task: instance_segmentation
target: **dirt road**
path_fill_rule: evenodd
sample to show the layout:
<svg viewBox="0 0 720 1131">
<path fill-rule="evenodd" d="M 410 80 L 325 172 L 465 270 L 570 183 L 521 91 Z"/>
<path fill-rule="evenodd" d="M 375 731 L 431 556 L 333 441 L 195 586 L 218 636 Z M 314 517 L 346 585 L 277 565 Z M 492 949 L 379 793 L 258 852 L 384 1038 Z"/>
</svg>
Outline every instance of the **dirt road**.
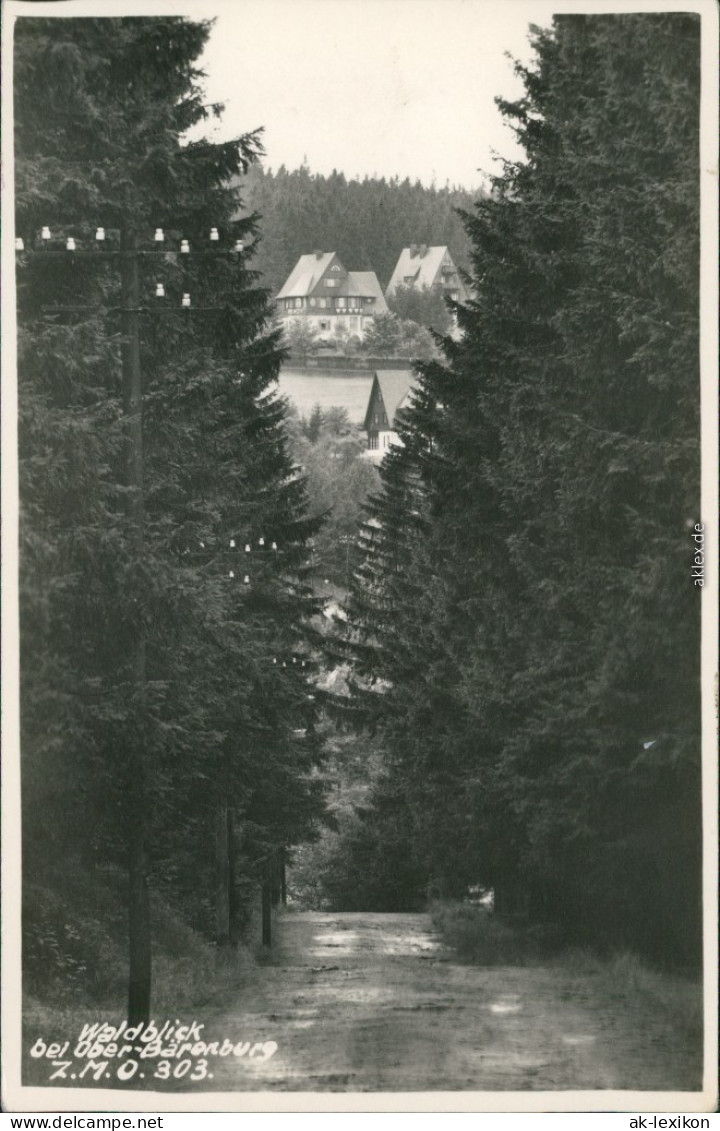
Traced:
<svg viewBox="0 0 720 1131">
<path fill-rule="evenodd" d="M 605 1089 L 692 1090 L 700 1086 L 697 1048 L 688 1047 L 665 1014 L 640 1016 L 621 1000 L 613 1002 L 593 988 L 592 979 L 554 966 L 480 968 L 458 963 L 433 934 L 428 917 L 419 914 L 309 913 L 283 914 L 276 926 L 273 955 L 235 999 L 216 1002 L 205 1013 L 205 1039 L 233 1039 L 266 1044 L 267 1056 L 214 1058 L 212 1078 L 194 1086 L 201 1090 L 368 1091 Z"/>
</svg>

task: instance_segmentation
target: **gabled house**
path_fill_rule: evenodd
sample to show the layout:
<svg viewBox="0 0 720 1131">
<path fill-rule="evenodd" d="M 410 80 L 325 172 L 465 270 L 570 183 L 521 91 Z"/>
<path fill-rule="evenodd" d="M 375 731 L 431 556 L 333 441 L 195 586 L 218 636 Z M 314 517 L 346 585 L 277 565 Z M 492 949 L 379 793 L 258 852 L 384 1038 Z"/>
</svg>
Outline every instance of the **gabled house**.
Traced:
<svg viewBox="0 0 720 1131">
<path fill-rule="evenodd" d="M 301 256 L 286 282 L 276 297 L 279 320 L 286 326 L 299 319 L 316 331 L 321 337 L 328 340 L 338 331 L 362 338 L 376 315 L 389 313 L 377 276 L 372 271 L 348 272 L 335 252 L 315 252 Z"/>
<path fill-rule="evenodd" d="M 389 446 L 400 442 L 396 429 L 398 415 L 409 403 L 415 382 L 413 371 L 409 368 L 400 370 L 384 369 L 375 372 L 363 425 L 368 437 L 368 450 L 374 454 L 373 458 L 380 460 Z"/>
<path fill-rule="evenodd" d="M 426 288 L 442 291 L 444 296 L 461 302 L 466 301 L 468 296 L 456 266 L 446 246 L 428 246 L 424 244 L 414 244 L 403 249 L 386 290 L 386 298 L 392 296 L 398 287 L 405 286 L 419 289 Z"/>
</svg>

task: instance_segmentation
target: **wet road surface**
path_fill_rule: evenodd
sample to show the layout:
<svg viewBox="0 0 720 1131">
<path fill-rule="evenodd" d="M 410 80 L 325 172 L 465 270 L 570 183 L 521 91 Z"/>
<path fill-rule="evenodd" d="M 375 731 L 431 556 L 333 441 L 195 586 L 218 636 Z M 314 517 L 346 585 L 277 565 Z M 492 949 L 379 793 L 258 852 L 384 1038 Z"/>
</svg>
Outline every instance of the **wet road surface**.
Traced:
<svg viewBox="0 0 720 1131">
<path fill-rule="evenodd" d="M 200 1090 L 358 1091 L 502 1090 L 693 1089 L 699 1087 L 697 1052 L 675 1044 L 666 1017 L 639 1018 L 620 1003 L 599 999 L 588 978 L 555 966 L 471 966 L 459 963 L 434 934 L 427 915 L 405 914 L 295 912 L 281 915 L 275 927 L 273 952 L 233 1000 L 214 1001 L 204 1010 L 205 1040 L 248 1041 L 267 1050 L 255 1056 L 212 1058 L 212 1077 L 195 1086 Z"/>
</svg>

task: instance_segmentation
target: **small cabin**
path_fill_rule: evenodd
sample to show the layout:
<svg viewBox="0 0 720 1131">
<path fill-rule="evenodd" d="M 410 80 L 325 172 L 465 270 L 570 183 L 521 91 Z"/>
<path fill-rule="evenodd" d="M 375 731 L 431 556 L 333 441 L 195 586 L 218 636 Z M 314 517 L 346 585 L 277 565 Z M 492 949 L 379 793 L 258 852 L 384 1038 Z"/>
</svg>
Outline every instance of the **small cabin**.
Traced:
<svg viewBox="0 0 720 1131">
<path fill-rule="evenodd" d="M 398 413 L 408 405 L 415 382 L 413 371 L 408 368 L 396 370 L 379 370 L 375 372 L 371 389 L 363 426 L 368 435 L 368 451 L 374 454 L 374 458 L 379 460 L 390 446 L 400 442 L 396 427 Z"/>
</svg>

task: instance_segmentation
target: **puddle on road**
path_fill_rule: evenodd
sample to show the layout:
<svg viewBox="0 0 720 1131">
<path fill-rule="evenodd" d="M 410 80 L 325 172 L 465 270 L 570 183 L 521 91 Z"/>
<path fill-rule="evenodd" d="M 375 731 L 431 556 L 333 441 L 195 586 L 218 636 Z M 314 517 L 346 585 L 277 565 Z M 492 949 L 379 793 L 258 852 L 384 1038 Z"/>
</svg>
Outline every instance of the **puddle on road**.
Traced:
<svg viewBox="0 0 720 1131">
<path fill-rule="evenodd" d="M 332 951 L 334 956 L 364 953 L 370 952 L 377 955 L 392 955 L 396 956 L 434 953 L 442 949 L 442 943 L 427 935 L 413 932 L 392 934 L 383 933 L 380 938 L 371 936 L 366 932 L 345 930 L 338 932 L 325 932 L 313 936 L 313 941 L 320 946 L 309 953 L 316 957 L 323 957 L 323 949 Z"/>
<path fill-rule="evenodd" d="M 417 952 L 432 952 L 440 950 L 442 945 L 439 941 L 435 941 L 428 936 L 412 934 L 385 935 L 379 945 L 372 948 L 381 954 L 411 954 Z"/>
<path fill-rule="evenodd" d="M 355 931 L 344 931 L 340 933 L 326 933 L 313 936 L 313 941 L 320 944 L 309 953 L 314 957 L 328 957 L 327 952 L 332 951 L 332 957 L 352 954 L 356 952 L 358 948 L 356 944 L 358 936 Z"/>
<path fill-rule="evenodd" d="M 317 998 L 324 1006 L 328 1003 L 341 1005 L 350 1004 L 379 1004 L 384 1007 L 392 1005 L 401 996 L 398 991 L 392 990 L 388 986 L 375 987 L 366 987 L 345 983 L 336 983 L 331 986 L 318 986 L 316 993 Z"/>
<path fill-rule="evenodd" d="M 357 932 L 346 930 L 341 932 L 335 933 L 329 932 L 312 936 L 314 941 L 326 946 L 341 946 L 343 947 L 348 946 L 358 937 Z"/>
<path fill-rule="evenodd" d="M 490 1011 L 496 1014 L 512 1014 L 520 1012 L 523 1007 L 518 998 L 513 996 L 500 1000 L 489 1005 Z"/>
</svg>

